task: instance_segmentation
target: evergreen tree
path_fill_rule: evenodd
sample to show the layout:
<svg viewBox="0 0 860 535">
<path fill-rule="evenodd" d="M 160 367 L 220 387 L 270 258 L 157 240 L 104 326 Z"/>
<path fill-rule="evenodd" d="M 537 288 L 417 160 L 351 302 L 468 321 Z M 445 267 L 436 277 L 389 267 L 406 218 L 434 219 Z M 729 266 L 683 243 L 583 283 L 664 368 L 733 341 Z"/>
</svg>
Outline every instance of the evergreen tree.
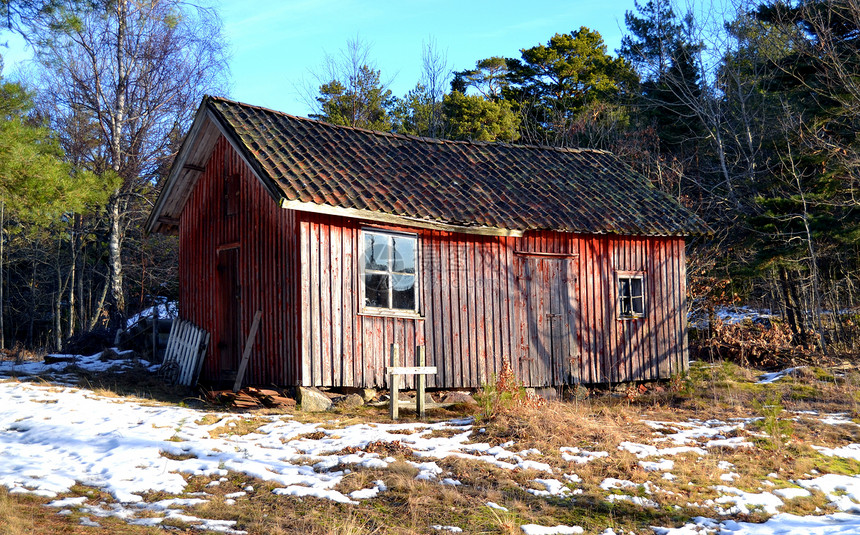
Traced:
<svg viewBox="0 0 860 535">
<path fill-rule="evenodd" d="M 519 137 L 518 129 L 519 123 L 519 117 L 513 112 L 510 102 L 503 100 L 495 102 L 480 95 L 465 95 L 459 91 L 453 91 L 444 97 L 443 108 L 448 133 L 451 139 L 482 141 L 516 141 Z"/>
<path fill-rule="evenodd" d="M 568 34 L 556 34 L 547 43 L 521 50 L 521 59 L 508 62 L 510 85 L 502 91 L 506 99 L 515 103 L 523 118 L 522 134 L 528 143 L 568 146 L 576 144 L 576 138 L 572 134 L 571 126 L 587 106 L 599 101 L 607 102 L 618 101 L 623 94 L 635 85 L 636 75 L 627 62 L 621 58 L 615 58 L 608 54 L 602 38 L 598 32 L 583 27 Z"/>
<path fill-rule="evenodd" d="M 66 162 L 55 133 L 45 126 L 46 121 L 36 113 L 31 94 L 19 84 L 0 80 L 0 350 L 6 345 L 6 318 L 9 299 L 6 293 L 8 276 L 7 267 L 8 251 L 4 245 L 12 239 L 19 243 L 22 236 L 45 236 L 49 245 L 57 244 L 56 234 L 71 223 L 74 213 L 83 213 L 107 200 L 106 190 L 93 174 L 75 168 Z M 33 282 L 29 285 L 30 314 L 35 314 L 37 288 Z M 35 264 L 43 260 L 31 256 L 30 266 L 35 274 Z"/>
<path fill-rule="evenodd" d="M 397 99 L 391 113 L 393 124 L 392 130 L 397 133 L 420 136 L 431 137 L 431 125 L 434 115 L 434 110 L 438 105 L 434 100 L 425 86 L 419 83 L 401 99 Z"/>
<path fill-rule="evenodd" d="M 475 90 L 488 100 L 497 101 L 503 97 L 503 91 L 510 86 L 508 64 L 510 60 L 497 56 L 477 61 L 474 69 L 455 72 L 451 85 L 452 90 L 465 94 L 470 88 Z"/>
<path fill-rule="evenodd" d="M 634 65 L 642 81 L 638 97 L 640 113 L 639 117 L 645 127 L 654 126 L 661 142 L 663 152 L 679 154 L 685 160 L 685 153 L 695 152 L 699 141 L 705 135 L 699 108 L 703 98 L 700 70 L 696 60 L 703 46 L 690 38 L 693 17 L 689 14 L 680 22 L 667 0 L 650 0 L 644 5 L 634 2 L 636 12 L 626 11 L 625 22 L 629 33 L 623 37 L 619 55 Z"/>
<path fill-rule="evenodd" d="M 318 100 L 320 113 L 309 114 L 311 118 L 322 120 L 334 124 L 385 131 L 390 131 L 393 127 L 391 112 L 396 103 L 391 91 L 383 86 L 380 81 L 380 72 L 365 64 L 358 67 L 357 72 L 345 81 L 333 80 L 320 86 Z"/>
</svg>

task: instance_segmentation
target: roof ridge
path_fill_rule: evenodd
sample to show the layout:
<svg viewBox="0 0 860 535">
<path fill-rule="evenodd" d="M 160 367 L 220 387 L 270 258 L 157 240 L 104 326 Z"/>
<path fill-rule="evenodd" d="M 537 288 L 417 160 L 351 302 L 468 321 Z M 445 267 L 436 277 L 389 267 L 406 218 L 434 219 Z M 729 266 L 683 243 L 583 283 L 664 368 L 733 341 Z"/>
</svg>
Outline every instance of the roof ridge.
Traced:
<svg viewBox="0 0 860 535">
<path fill-rule="evenodd" d="M 342 130 L 361 132 L 377 136 L 436 144 L 487 146 L 534 150 L 549 150 L 566 153 L 586 153 L 603 154 L 615 156 L 613 152 L 603 149 L 587 148 L 558 147 L 549 145 L 517 144 L 506 142 L 498 142 L 463 140 L 454 140 L 396 133 L 334 124 L 319 120 L 295 115 L 263 106 L 255 105 L 214 95 L 204 95 L 207 99 L 259 110 L 288 118 Z"/>
</svg>

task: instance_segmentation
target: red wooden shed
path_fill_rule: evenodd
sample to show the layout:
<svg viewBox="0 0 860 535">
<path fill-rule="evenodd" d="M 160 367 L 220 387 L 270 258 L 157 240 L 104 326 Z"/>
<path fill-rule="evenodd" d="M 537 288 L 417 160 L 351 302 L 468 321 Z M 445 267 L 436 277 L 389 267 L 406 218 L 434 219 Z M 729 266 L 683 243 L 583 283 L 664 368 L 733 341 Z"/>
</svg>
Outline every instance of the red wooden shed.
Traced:
<svg viewBox="0 0 860 535">
<path fill-rule="evenodd" d="M 606 151 L 436 140 L 336 126 L 220 98 L 205 97 L 146 225 L 149 231 L 178 232 L 180 241 L 180 314 L 209 331 L 212 337 L 202 379 L 230 380 L 238 366 L 241 346 L 257 309 L 263 312 L 246 379 L 249 383 L 341 387 L 381 387 L 387 382 L 384 373 L 390 343 L 401 345 L 403 365 L 414 365 L 415 346 L 424 345 L 428 364 L 439 368 L 427 386 L 442 388 L 477 387 L 491 380 L 506 360 L 524 384 L 535 387 L 661 379 L 687 368 L 684 236 L 702 230 L 702 222 Z"/>
</svg>

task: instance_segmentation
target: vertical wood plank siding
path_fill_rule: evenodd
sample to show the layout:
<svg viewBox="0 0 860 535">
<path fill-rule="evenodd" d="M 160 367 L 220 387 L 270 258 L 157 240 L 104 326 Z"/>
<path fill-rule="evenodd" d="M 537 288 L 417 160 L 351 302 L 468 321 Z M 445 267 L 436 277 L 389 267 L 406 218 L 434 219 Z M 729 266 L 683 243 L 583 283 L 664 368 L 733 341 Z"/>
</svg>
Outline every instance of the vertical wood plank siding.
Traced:
<svg viewBox="0 0 860 535">
<path fill-rule="evenodd" d="M 224 312 L 219 309 L 217 290 L 217 250 L 225 246 L 237 246 L 239 254 L 240 318 L 240 333 L 243 344 L 256 310 L 263 310 L 263 316 L 246 374 L 246 382 L 253 384 L 296 384 L 300 376 L 298 323 L 295 319 L 299 312 L 297 297 L 298 242 L 295 230 L 295 214 L 279 207 L 227 142 L 222 137 L 216 144 L 205 170 L 201 174 L 180 217 L 180 315 L 210 332 L 211 339 L 202 374 L 204 380 L 213 381 L 224 380 L 217 362 L 218 341 L 223 335 L 218 319 Z M 229 177 L 238 174 L 240 182 L 239 205 L 236 215 L 226 216 L 224 197 Z"/>
<path fill-rule="evenodd" d="M 665 378 L 686 367 L 684 238 L 617 237 L 567 234 L 555 232 L 528 232 L 524 238 L 486 237 L 361 222 L 341 217 L 298 213 L 302 263 L 301 290 L 304 375 L 303 385 L 384 387 L 389 344 L 400 343 L 403 365 L 415 365 L 415 344 L 426 344 L 428 365 L 438 366 L 438 375 L 427 377 L 430 388 L 476 388 L 500 372 L 503 359 L 508 361 L 520 379 L 530 386 L 553 386 L 575 382 L 608 383 Z M 420 239 L 420 319 L 361 314 L 359 279 L 362 227 L 417 233 Z M 546 288 L 547 276 L 564 282 L 571 311 L 573 336 L 561 346 L 572 358 L 550 363 L 541 361 L 546 333 L 556 328 L 542 311 L 559 306 L 558 297 Z M 645 272 L 646 316 L 640 319 L 618 320 L 616 271 Z M 553 253 L 547 258 L 535 253 Z M 546 258 L 532 263 L 528 258 Z"/>
<path fill-rule="evenodd" d="M 219 248 L 239 247 L 240 337 L 245 341 L 255 310 L 264 311 L 245 381 L 255 384 L 386 387 L 385 371 L 390 343 L 400 344 L 402 365 L 415 366 L 415 345 L 426 346 L 427 364 L 437 366 L 439 374 L 427 377 L 429 388 L 473 388 L 491 380 L 507 360 L 519 378 L 532 387 L 574 383 L 607 383 L 664 378 L 687 367 L 684 238 L 579 235 L 545 231 L 529 232 L 522 238 L 489 237 L 373 224 L 346 218 L 282 210 L 227 142 L 221 138 L 190 196 L 180 218 L 180 313 L 213 335 L 202 378 L 211 381 L 223 379 L 217 358 L 224 301 L 219 303 L 217 261 Z M 360 289 L 361 229 L 365 227 L 411 232 L 419 235 L 419 318 L 361 314 Z M 643 319 L 618 320 L 617 271 L 645 272 L 646 313 Z M 240 177 L 240 205 L 236 215 L 226 215 L 224 198 L 230 175 Z M 413 388 L 414 377 L 405 376 L 405 388 Z"/>
</svg>

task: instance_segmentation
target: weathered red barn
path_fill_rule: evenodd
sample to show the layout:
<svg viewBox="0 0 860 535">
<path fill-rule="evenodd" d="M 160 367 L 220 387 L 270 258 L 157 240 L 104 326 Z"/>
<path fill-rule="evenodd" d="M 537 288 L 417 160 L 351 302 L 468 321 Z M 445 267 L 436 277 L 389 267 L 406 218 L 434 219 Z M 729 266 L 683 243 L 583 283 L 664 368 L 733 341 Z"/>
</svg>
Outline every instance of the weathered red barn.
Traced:
<svg viewBox="0 0 860 535">
<path fill-rule="evenodd" d="M 684 236 L 702 229 L 700 220 L 654 188 L 611 154 L 603 151 L 435 140 L 341 127 L 218 98 L 205 97 L 147 224 L 149 231 L 178 232 L 180 241 L 180 313 L 212 334 L 202 379 L 229 379 L 237 369 L 242 344 L 257 309 L 264 314 L 250 361 L 247 382 L 258 384 L 382 387 L 389 345 L 397 342 L 405 355 L 403 365 L 414 365 L 415 346 L 425 345 L 428 364 L 438 366 L 438 375 L 427 378 L 430 388 L 478 387 L 499 372 L 505 359 L 525 385 L 538 386 L 662 379 L 687 367 Z"/>
</svg>

